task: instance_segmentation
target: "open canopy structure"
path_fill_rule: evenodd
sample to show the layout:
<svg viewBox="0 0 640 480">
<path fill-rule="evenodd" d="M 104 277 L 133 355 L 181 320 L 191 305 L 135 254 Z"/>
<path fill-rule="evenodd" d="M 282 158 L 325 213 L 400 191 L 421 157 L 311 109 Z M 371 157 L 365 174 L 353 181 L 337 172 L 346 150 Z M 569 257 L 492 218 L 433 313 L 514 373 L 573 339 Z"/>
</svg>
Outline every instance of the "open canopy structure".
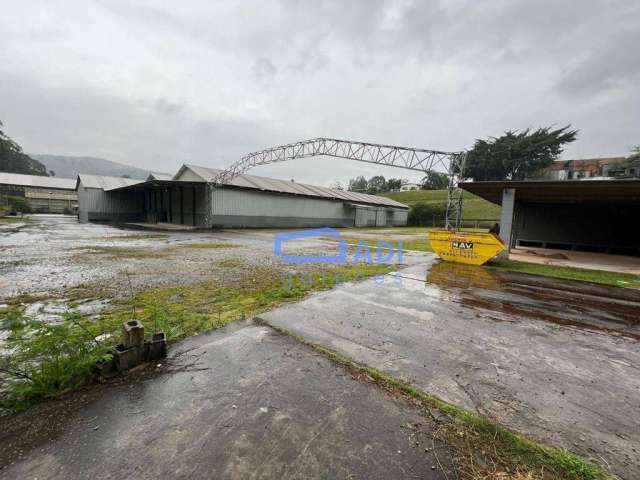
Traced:
<svg viewBox="0 0 640 480">
<path fill-rule="evenodd" d="M 640 179 L 635 179 L 606 180 L 544 181 L 509 181 L 465 182 L 460 184 L 461 188 L 494 203 L 502 206 L 500 235 L 507 247 L 531 247 L 640 256 L 640 227 L 637 221 L 640 216 Z"/>
</svg>

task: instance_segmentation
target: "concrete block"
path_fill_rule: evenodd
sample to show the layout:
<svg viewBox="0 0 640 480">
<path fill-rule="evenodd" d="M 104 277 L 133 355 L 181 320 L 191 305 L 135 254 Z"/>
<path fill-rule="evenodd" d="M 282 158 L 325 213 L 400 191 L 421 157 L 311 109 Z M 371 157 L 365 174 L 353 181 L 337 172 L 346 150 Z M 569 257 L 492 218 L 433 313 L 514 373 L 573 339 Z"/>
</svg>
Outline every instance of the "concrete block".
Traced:
<svg viewBox="0 0 640 480">
<path fill-rule="evenodd" d="M 166 336 L 164 332 L 159 332 L 153 334 L 150 340 L 147 342 L 148 348 L 147 357 L 148 361 L 153 361 L 162 358 L 166 357 Z"/>
<path fill-rule="evenodd" d="M 104 378 L 110 378 L 116 375 L 118 372 L 114 359 L 113 358 L 109 360 L 104 360 L 102 359 L 97 361 L 92 371 L 96 376 Z"/>
<path fill-rule="evenodd" d="M 142 362 L 142 351 L 143 347 L 134 346 L 128 348 L 122 344 L 118 344 L 111 351 L 116 368 L 119 372 L 123 372 L 132 368 L 138 365 Z"/>
<path fill-rule="evenodd" d="M 126 348 L 135 347 L 139 347 L 141 348 L 144 344 L 144 328 L 142 324 L 137 320 L 129 320 L 131 321 L 124 322 L 123 325 L 122 343 Z"/>
</svg>

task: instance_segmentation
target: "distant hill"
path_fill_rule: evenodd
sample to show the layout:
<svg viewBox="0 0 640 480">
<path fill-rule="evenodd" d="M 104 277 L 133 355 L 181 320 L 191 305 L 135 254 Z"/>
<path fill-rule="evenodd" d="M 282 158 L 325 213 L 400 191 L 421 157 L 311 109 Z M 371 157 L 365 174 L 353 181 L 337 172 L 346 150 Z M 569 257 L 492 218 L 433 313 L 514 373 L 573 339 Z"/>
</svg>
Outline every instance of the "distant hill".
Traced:
<svg viewBox="0 0 640 480">
<path fill-rule="evenodd" d="M 104 159 L 92 157 L 68 156 L 37 154 L 31 154 L 30 157 L 37 160 L 46 166 L 47 171 L 53 171 L 57 177 L 74 178 L 79 173 L 120 177 L 126 176 L 130 178 L 144 180 L 152 172 L 142 169 Z"/>
</svg>

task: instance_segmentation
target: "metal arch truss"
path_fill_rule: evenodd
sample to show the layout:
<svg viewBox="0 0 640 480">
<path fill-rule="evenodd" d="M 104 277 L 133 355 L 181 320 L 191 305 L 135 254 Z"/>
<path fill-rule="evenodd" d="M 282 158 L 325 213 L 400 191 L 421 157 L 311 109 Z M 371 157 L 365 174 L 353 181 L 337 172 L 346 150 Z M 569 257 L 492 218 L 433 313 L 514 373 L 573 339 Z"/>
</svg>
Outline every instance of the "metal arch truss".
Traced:
<svg viewBox="0 0 640 480">
<path fill-rule="evenodd" d="M 449 178 L 447 205 L 445 225 L 448 230 L 460 228 L 462 201 L 462 191 L 458 187 L 458 180 L 463 178 L 466 152 L 447 152 L 388 145 L 324 138 L 317 138 L 279 146 L 247 154 L 228 168 L 217 175 L 207 184 L 210 189 L 217 185 L 224 185 L 256 166 L 271 164 L 304 157 L 327 156 L 424 172 L 446 172 Z"/>
</svg>

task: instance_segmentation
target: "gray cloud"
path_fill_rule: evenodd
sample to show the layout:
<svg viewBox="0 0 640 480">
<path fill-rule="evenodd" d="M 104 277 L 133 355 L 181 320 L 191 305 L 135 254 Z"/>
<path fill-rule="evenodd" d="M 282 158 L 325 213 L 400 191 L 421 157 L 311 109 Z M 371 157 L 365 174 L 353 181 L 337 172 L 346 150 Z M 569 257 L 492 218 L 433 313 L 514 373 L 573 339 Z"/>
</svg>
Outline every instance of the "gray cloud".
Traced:
<svg viewBox="0 0 640 480">
<path fill-rule="evenodd" d="M 88 4 L 79 0 L 54 6 L 44 0 L 10 3 L 0 19 L 0 117 L 7 129 L 30 152 L 101 156 L 147 168 L 173 170 L 182 160 L 221 167 L 253 150 L 312 137 L 326 136 L 449 150 L 468 148 L 474 140 L 511 129 L 570 123 L 580 130 L 579 140 L 566 149 L 565 158 L 625 154 L 630 146 L 639 143 L 640 106 L 637 94 L 640 63 L 636 45 L 640 44 L 640 5 L 637 1 L 498 0 L 494 2 L 383 0 L 342 1 L 250 0 L 238 3 L 197 0 L 179 5 L 114 0 Z M 312 159 L 260 169 L 256 172 L 324 184 L 361 173 L 374 175 L 374 167 L 345 161 Z M 401 170 L 391 170 L 386 175 L 409 176 Z"/>
<path fill-rule="evenodd" d="M 270 82 L 277 73 L 277 68 L 268 58 L 260 57 L 255 62 L 252 67 L 252 71 L 257 80 L 263 82 Z"/>
<path fill-rule="evenodd" d="M 558 84 L 558 89 L 563 93 L 570 95 L 588 95 L 597 94 L 608 89 L 621 87 L 627 84 L 632 88 L 638 85 L 640 78 L 640 56 L 637 51 L 640 44 L 640 24 L 637 28 L 612 34 L 603 45 L 590 52 L 587 58 L 565 76 Z"/>
<path fill-rule="evenodd" d="M 278 135 L 258 122 L 230 117 L 202 117 L 184 105 L 172 104 L 161 98 L 152 103 L 124 101 L 116 97 L 62 87 L 51 88 L 25 78 L 0 75 L 0 89 L 3 93 L 0 109 L 4 118 L 8 118 L 7 132 L 32 153 L 97 156 L 158 171 L 175 171 L 181 163 L 191 162 L 222 168 L 241 156 L 247 148 L 258 149 Z"/>
</svg>

